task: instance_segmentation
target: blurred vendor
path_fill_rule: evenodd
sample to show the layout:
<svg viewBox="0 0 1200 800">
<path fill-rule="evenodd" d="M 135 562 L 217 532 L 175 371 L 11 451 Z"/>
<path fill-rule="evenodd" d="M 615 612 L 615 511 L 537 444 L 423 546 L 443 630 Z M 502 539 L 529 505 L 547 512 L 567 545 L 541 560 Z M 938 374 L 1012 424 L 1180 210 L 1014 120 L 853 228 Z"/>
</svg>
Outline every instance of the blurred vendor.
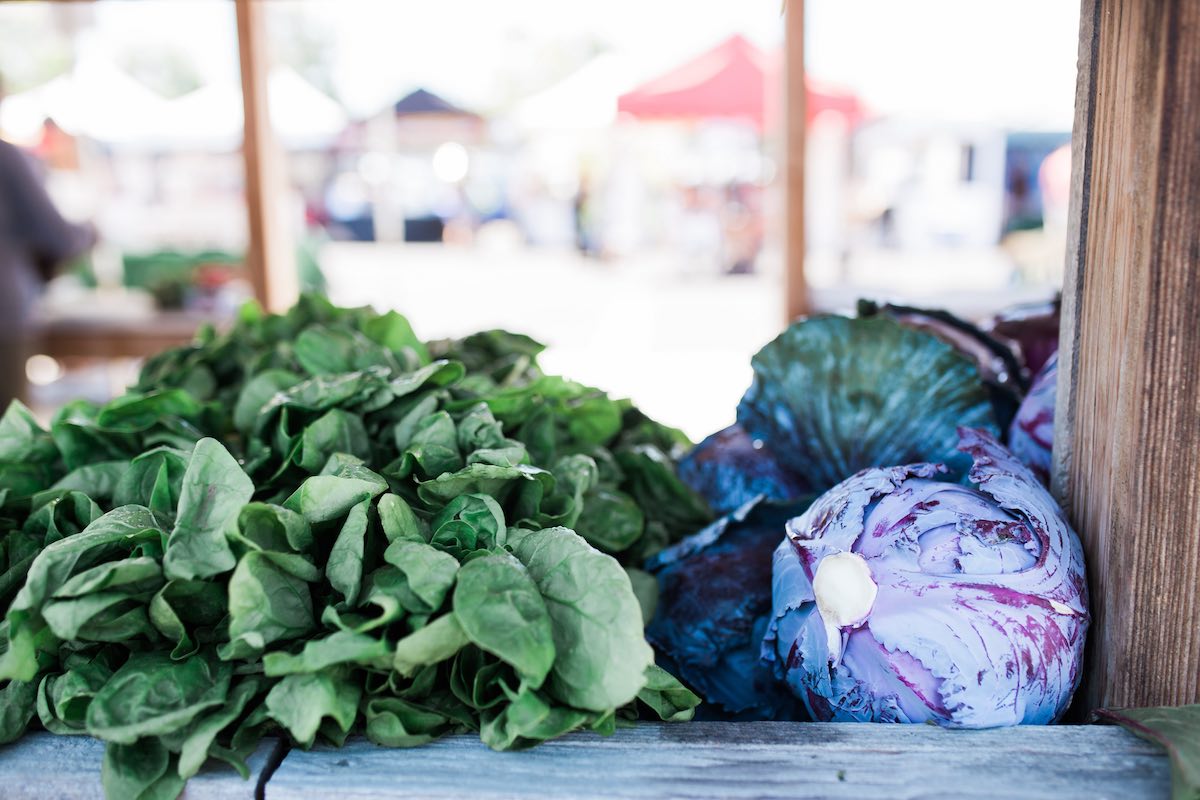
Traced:
<svg viewBox="0 0 1200 800">
<path fill-rule="evenodd" d="M 94 228 L 68 223 L 57 210 L 44 189 L 34 165 L 24 153 L 10 143 L 0 140 L 0 413 L 23 392 L 33 305 L 42 287 L 58 266 L 84 253 L 95 242 Z M 3 99 L 3 84 L 0 78 L 0 103 Z"/>
</svg>

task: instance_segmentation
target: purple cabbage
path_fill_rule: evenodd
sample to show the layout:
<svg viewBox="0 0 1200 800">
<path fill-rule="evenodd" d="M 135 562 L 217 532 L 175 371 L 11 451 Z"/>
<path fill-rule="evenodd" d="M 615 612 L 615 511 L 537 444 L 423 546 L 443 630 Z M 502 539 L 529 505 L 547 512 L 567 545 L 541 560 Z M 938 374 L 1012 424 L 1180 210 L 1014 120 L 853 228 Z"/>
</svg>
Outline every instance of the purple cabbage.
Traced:
<svg viewBox="0 0 1200 800">
<path fill-rule="evenodd" d="M 816 491 L 824 491 L 863 468 L 923 461 L 945 463 L 954 475 L 965 475 L 971 460 L 957 451 L 957 426 L 979 427 L 1000 434 L 992 402 L 975 362 L 939 337 L 881 314 L 868 317 L 816 316 L 796 321 L 752 358 L 754 380 L 738 405 L 737 421 L 750 437 L 763 441 L 786 469 Z"/>
<path fill-rule="evenodd" d="M 1057 380 L 1057 351 L 1048 359 L 1036 377 L 1028 394 L 1021 404 L 1009 430 L 1009 449 L 1024 464 L 1045 484 L 1049 485 L 1052 461 Z"/>
<path fill-rule="evenodd" d="M 783 720 L 803 718 L 803 708 L 760 658 L 760 646 L 770 621 L 772 604 L 771 589 L 772 554 L 782 538 L 786 521 L 802 511 L 810 498 L 791 504 L 768 503 L 760 497 L 651 559 L 646 567 L 657 575 L 659 596 L 655 615 L 645 634 L 656 650 L 662 666 L 679 677 L 707 701 L 698 711 L 699 718 L 743 720 Z"/>
<path fill-rule="evenodd" d="M 722 514 L 730 513 L 759 496 L 781 501 L 796 498 L 809 492 L 803 480 L 782 465 L 761 439 L 753 439 L 741 426 L 733 425 L 709 436 L 692 449 L 680 462 L 678 469 L 680 478 L 707 501 L 715 513 Z"/>
<path fill-rule="evenodd" d="M 868 300 L 859 300 L 858 315 L 863 318 L 881 314 L 888 316 L 907 327 L 933 334 L 975 363 L 988 392 L 996 418 L 1002 430 L 1006 429 L 1016 411 L 1029 382 L 1023 377 L 1022 363 L 1010 345 L 995 338 L 977 326 L 945 310 L 920 308 L 890 304 L 880 305 Z"/>
<path fill-rule="evenodd" d="M 787 525 L 787 538 L 775 552 L 773 571 L 773 621 L 763 644 L 763 654 L 818 721 L 934 722 L 947 727 L 975 728 L 1053 722 L 1065 711 L 1079 679 L 1089 614 L 1081 543 L 1042 484 L 988 433 L 961 427 L 959 448 L 974 461 L 968 477 L 975 488 L 938 480 L 945 467 L 928 463 L 864 470 L 834 487 Z"/>
<path fill-rule="evenodd" d="M 1059 342 L 1061 307 L 1061 297 L 1055 297 L 1053 301 L 1019 305 L 1003 310 L 983 326 L 989 334 L 1009 346 L 1019 358 L 1023 372 L 1023 380 L 1027 382 L 1038 373 L 1058 348 Z"/>
</svg>

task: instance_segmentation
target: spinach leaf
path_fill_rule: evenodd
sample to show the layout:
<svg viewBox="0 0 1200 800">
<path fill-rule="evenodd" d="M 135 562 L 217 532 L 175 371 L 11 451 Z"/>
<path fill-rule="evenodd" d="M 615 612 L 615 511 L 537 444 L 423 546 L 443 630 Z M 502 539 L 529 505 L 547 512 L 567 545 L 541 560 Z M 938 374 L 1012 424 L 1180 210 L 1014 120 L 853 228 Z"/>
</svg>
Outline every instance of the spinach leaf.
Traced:
<svg viewBox="0 0 1200 800">
<path fill-rule="evenodd" d="M 266 698 L 267 714 L 288 731 L 296 742 L 306 748 L 312 746 L 323 719 L 330 718 L 341 732 L 348 732 L 355 720 L 362 688 L 345 674 L 338 672 L 322 672 L 287 675 L 272 688 Z"/>
<path fill-rule="evenodd" d="M 220 443 L 213 439 L 203 439 L 196 444 L 182 482 L 175 524 L 169 538 L 163 560 L 164 573 L 171 579 L 189 579 L 210 577 L 232 569 L 236 561 L 226 537 L 227 530 L 233 527 L 241 509 L 252 497 L 255 487 L 236 461 Z"/>
<path fill-rule="evenodd" d="M 549 693 L 559 701 L 577 708 L 600 711 L 616 708 L 632 701 L 645 684 L 645 671 L 653 662 L 653 651 L 644 641 L 640 606 L 623 569 L 614 559 L 597 551 L 571 530 L 559 528 L 534 532 L 521 539 L 515 549 L 516 556 L 524 563 L 543 597 L 550 616 L 557 657 L 550 675 Z"/>
<path fill-rule="evenodd" d="M 464 564 L 459 572 L 454 594 L 454 613 L 464 632 L 473 644 L 495 655 L 513 667 L 527 685 L 535 689 L 541 686 L 556 660 L 556 650 L 550 615 L 536 585 L 522 564 L 509 554 L 497 554 L 476 558 Z"/>
<path fill-rule="evenodd" d="M 132 745 L 140 738 L 166 734 L 182 729 L 204 710 L 225 704 L 232 670 L 230 666 L 201 653 L 177 662 L 163 651 L 135 652 L 113 675 L 93 698 L 86 715 L 87 733 L 112 742 Z"/>
</svg>

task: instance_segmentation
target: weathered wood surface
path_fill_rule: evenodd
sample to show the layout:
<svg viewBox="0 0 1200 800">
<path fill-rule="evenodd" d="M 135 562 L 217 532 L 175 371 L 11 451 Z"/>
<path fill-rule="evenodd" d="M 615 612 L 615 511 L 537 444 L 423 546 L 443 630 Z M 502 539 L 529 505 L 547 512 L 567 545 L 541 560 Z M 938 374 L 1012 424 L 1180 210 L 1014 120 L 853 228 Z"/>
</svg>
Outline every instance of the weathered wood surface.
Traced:
<svg viewBox="0 0 1200 800">
<path fill-rule="evenodd" d="M 806 244 L 805 233 L 805 168 L 807 117 L 807 101 L 804 59 L 804 0 L 786 0 L 784 12 L 785 22 L 784 178 L 784 235 L 785 251 L 784 290 L 786 323 L 810 311 L 805 269 Z"/>
<path fill-rule="evenodd" d="M 472 736 L 456 736 L 413 750 L 387 749 L 356 739 L 340 749 L 291 750 L 265 786 L 266 800 L 386 800 L 390 798 L 676 798 L 1044 798 L 1056 800 L 1114 798 L 1166 798 L 1169 792 L 1169 763 L 1161 750 L 1115 727 L 1089 726 L 1032 727 L 987 731 L 949 731 L 929 726 L 779 723 L 695 723 L 683 725 L 640 725 L 609 738 L 580 733 L 519 753 L 493 753 Z"/>
<path fill-rule="evenodd" d="M 0 747 L 0 796 L 6 800 L 105 800 L 100 778 L 105 744 L 87 736 L 63 736 L 40 732 L 27 735 L 16 743 Z M 233 800 L 254 798 L 265 769 L 278 763 L 284 749 L 283 742 L 266 739 L 248 761 L 252 773 L 247 781 L 229 766 L 210 764 L 188 782 L 181 800 Z"/>
<path fill-rule="evenodd" d="M 1190 0 L 1084 0 L 1081 29 L 1080 96 L 1075 134 L 1075 185 L 1065 291 L 1056 444 L 1060 452 L 1055 486 L 1084 542 L 1088 563 L 1093 619 L 1083 701 L 1090 707 L 1172 705 L 1200 702 L 1200 516 L 1200 137 L 1200 4 Z"/>
</svg>

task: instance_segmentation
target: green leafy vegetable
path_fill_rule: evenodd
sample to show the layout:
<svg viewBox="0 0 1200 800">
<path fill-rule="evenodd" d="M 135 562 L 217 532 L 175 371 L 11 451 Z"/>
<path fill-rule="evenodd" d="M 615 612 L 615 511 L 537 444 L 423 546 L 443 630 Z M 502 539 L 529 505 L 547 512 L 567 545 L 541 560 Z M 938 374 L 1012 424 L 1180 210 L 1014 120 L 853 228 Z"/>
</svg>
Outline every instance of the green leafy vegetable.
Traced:
<svg viewBox="0 0 1200 800">
<path fill-rule="evenodd" d="M 642 623 L 655 601 L 655 582 L 639 569 L 646 557 L 708 523 L 709 510 L 674 472 L 687 439 L 595 389 L 540 372 L 539 343 L 519 335 L 492 330 L 456 341 L 422 343 L 399 314 L 340 308 L 308 295 L 284 316 L 247 307 L 227 332 L 202 329 L 194 344 L 151 357 L 131 392 L 107 404 L 69 403 L 44 430 L 25 407 L 13 403 L 0 422 L 0 743 L 17 739 L 31 723 L 61 734 L 89 733 L 108 742 L 101 778 L 110 798 L 173 798 L 210 757 L 248 773 L 245 760 L 265 734 L 283 735 L 304 747 L 357 733 L 388 746 L 415 746 L 452 732 L 476 732 L 491 748 L 518 749 L 582 728 L 607 733 L 642 710 L 668 720 L 688 719 L 699 699 L 654 665 Z"/>
<path fill-rule="evenodd" d="M 1099 719 L 1117 723 L 1139 736 L 1162 746 L 1169 754 L 1172 766 L 1172 800 L 1197 800 L 1200 796 L 1200 705 L 1188 705 L 1177 707 L 1130 708 L 1102 709 L 1094 713 Z"/>
</svg>

